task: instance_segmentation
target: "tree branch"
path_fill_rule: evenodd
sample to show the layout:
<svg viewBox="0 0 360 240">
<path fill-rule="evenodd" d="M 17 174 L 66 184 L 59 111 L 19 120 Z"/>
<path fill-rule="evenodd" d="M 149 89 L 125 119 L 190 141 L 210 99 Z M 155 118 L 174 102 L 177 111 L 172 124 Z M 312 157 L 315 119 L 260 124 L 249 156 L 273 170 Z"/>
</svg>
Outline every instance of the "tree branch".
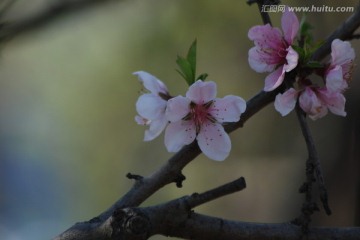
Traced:
<svg viewBox="0 0 360 240">
<path fill-rule="evenodd" d="M 280 223 L 276 224 L 268 223 L 252 223 L 226 220 L 219 218 L 207 216 L 191 212 L 187 219 L 179 225 L 174 234 L 170 234 L 163 229 L 159 234 L 187 239 L 199 239 L 216 240 L 220 239 L 243 240 L 297 240 L 301 239 L 302 230 L 298 226 L 288 223 Z M 340 240 L 358 240 L 360 235 L 360 228 L 340 228 L 318 227 L 309 228 L 309 232 L 306 239 L 309 240 L 331 240 L 335 239 Z"/>
<path fill-rule="evenodd" d="M 16 22 L 6 23 L 2 23 L 2 26 L 0 28 L 0 42 L 5 42 L 11 40 L 12 38 L 24 33 L 41 27 L 46 25 L 60 17 L 68 13 L 86 9 L 95 5 L 118 0 L 59 0 L 50 5 L 47 9 L 42 12 L 28 18 L 20 20 Z M 8 7 L 5 9 L 8 10 Z"/>
</svg>

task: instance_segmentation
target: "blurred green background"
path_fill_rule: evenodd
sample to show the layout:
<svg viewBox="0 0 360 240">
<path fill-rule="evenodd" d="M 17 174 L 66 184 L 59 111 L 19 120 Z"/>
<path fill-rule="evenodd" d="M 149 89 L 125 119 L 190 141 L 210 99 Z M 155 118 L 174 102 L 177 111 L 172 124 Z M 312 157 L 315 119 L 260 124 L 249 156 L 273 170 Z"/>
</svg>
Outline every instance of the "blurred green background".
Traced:
<svg viewBox="0 0 360 240">
<path fill-rule="evenodd" d="M 45 26 L 18 36 L 2 45 L 0 56 L 0 239 L 13 240 L 27 240 L 50 239 L 77 222 L 90 219 L 105 210 L 129 189 L 133 182 L 125 178 L 127 172 L 149 175 L 171 156 L 165 149 L 162 135 L 152 142 L 143 142 L 144 128 L 135 123 L 135 103 L 140 94 L 141 86 L 132 72 L 140 70 L 148 71 L 164 81 L 172 95 L 185 94 L 187 86 L 176 71 L 176 54 L 184 55 L 193 40 L 198 39 L 198 72 L 208 72 L 209 79 L 217 82 L 219 98 L 232 93 L 248 99 L 263 88 L 265 74 L 259 74 L 249 69 L 247 51 L 253 44 L 247 37 L 248 28 L 262 23 L 257 7 L 248 5 L 242 0 L 217 1 L 213 0 L 125 0 L 106 3 L 60 17 Z M 258 222 L 279 222 L 288 221 L 298 216 L 303 198 L 297 191 L 305 177 L 306 148 L 294 112 L 284 118 L 279 115 L 271 104 L 248 121 L 243 128 L 231 134 L 233 148 L 230 156 L 223 162 L 216 162 L 200 156 L 185 168 L 186 182 L 181 190 L 170 184 L 146 201 L 143 206 L 161 203 L 184 195 L 207 190 L 242 176 L 246 177 L 247 187 L 244 191 L 214 201 L 196 209 L 197 212 L 235 220 Z M 359 69 L 355 68 L 353 80 L 346 94 L 348 117 L 344 118 L 330 114 L 321 120 L 310 121 L 328 187 L 333 215 L 328 218 L 323 211 L 314 216 L 314 225 L 345 226 L 360 225 L 359 219 L 360 123 L 359 98 L 360 94 Z M 307 16 L 315 28 L 314 33 L 317 39 L 323 39 L 352 13 L 312 13 Z M 41 0 L 19 0 L 4 18 L 9 22 L 44 10 L 53 1 Z M 355 6 L 359 1 L 283 1 L 283 4 L 298 6 L 336 6 Z M 281 13 L 272 13 L 274 26 L 280 26 Z M 360 46 L 355 40 L 352 44 L 358 54 Z M 156 236 L 150 239 L 163 239 L 166 237 Z"/>
</svg>

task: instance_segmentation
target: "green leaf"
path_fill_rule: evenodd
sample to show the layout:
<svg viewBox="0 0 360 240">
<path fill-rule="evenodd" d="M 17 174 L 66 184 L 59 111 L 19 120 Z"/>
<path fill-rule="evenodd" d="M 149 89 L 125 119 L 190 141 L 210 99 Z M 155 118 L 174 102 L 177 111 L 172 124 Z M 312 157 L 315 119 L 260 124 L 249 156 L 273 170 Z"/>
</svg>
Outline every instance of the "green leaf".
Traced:
<svg viewBox="0 0 360 240">
<path fill-rule="evenodd" d="M 186 58 L 179 56 L 178 57 L 176 61 L 177 65 L 179 66 L 179 70 L 177 70 L 181 76 L 185 79 L 188 84 L 191 85 L 196 81 L 196 58 L 197 44 L 197 40 L 195 39 L 191 45 L 186 56 Z"/>
<path fill-rule="evenodd" d="M 304 15 L 303 16 L 300 23 L 300 34 L 305 36 L 310 34 L 310 30 L 314 29 L 313 28 L 313 26 L 308 22 L 307 21 L 306 17 L 308 16 Z"/>
<path fill-rule="evenodd" d="M 310 68 L 322 68 L 324 67 L 323 64 L 319 63 L 321 62 L 315 61 L 311 61 L 307 62 L 306 66 Z"/>
<path fill-rule="evenodd" d="M 185 79 L 188 84 L 190 85 L 194 83 L 195 79 L 193 72 L 192 67 L 188 60 L 180 56 L 179 55 L 176 61 L 176 62 L 180 69 L 178 70 L 177 70 L 181 76 Z"/>
<path fill-rule="evenodd" d="M 186 58 L 179 56 L 177 58 L 176 62 L 179 67 L 180 68 L 176 71 L 185 79 L 188 84 L 188 85 L 192 85 L 196 80 L 203 80 L 203 81 L 207 78 L 208 74 L 204 73 L 203 73 L 196 78 L 196 64 L 197 40 L 195 39 L 191 45 L 186 56 Z"/>
<path fill-rule="evenodd" d="M 294 45 L 292 45 L 292 48 L 299 54 L 299 58 L 300 60 L 304 60 L 306 57 L 306 53 L 304 49 L 298 46 Z"/>
<path fill-rule="evenodd" d="M 312 29 L 314 29 L 312 25 L 308 22 L 306 20 L 306 15 L 304 15 L 301 20 L 300 25 L 300 35 L 302 40 L 303 38 L 304 44 L 304 48 L 307 49 L 308 47 L 313 45 L 313 36 L 311 32 Z"/>
<path fill-rule="evenodd" d="M 187 58 L 188 62 L 190 63 L 194 79 L 195 81 L 196 71 L 196 62 L 197 46 L 197 40 L 195 39 L 190 47 L 188 51 Z"/>
</svg>

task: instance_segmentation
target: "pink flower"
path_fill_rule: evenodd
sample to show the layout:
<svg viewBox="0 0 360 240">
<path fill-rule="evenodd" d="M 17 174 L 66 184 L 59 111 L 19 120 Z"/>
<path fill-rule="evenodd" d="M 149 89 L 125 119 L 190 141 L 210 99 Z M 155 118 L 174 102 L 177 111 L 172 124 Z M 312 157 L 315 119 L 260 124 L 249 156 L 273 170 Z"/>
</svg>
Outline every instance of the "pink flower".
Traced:
<svg viewBox="0 0 360 240">
<path fill-rule="evenodd" d="M 186 94 L 186 97 L 180 96 L 175 97 L 169 100 L 167 105 L 166 114 L 167 118 L 170 122 L 165 132 L 165 143 L 166 147 L 169 152 L 178 152 L 184 145 L 188 145 L 196 139 L 200 148 L 205 155 L 211 159 L 220 161 L 225 159 L 228 156 L 231 149 L 231 142 L 221 123 L 226 122 L 238 122 L 241 114 L 246 110 L 246 102 L 240 97 L 229 95 L 223 98 L 216 98 L 216 83 L 211 81 L 205 82 L 199 80 L 191 85 Z"/>
<path fill-rule="evenodd" d="M 274 28 L 268 24 L 261 26 L 256 26 L 251 28 L 248 33 L 249 39 L 254 41 L 255 46 L 249 50 L 249 56 L 248 60 L 251 68 L 260 73 L 265 72 L 272 72 L 266 77 L 264 91 L 271 91 L 275 89 L 283 82 L 286 72 L 289 72 L 297 66 L 299 56 L 297 52 L 291 47 L 297 34 L 299 27 L 299 22 L 296 16 L 293 12 L 289 12 L 288 8 L 286 8 L 281 20 L 282 27 L 284 35 L 283 36 L 278 28 Z"/>
<path fill-rule="evenodd" d="M 135 117 L 135 121 L 140 125 L 149 126 L 149 129 L 145 130 L 144 141 L 148 141 L 152 140 L 161 134 L 161 133 L 165 128 L 168 122 L 165 116 L 165 112 L 167 101 L 170 97 L 167 89 L 163 82 L 162 82 L 152 75 L 143 71 L 139 71 L 132 74 L 138 76 L 139 80 L 149 92 L 144 94 L 139 97 L 136 103 L 136 109 L 139 114 Z"/>
<path fill-rule="evenodd" d="M 305 87 L 305 89 L 301 91 L 297 91 L 293 88 L 288 89 L 287 91 L 282 94 L 277 94 L 275 101 L 275 109 L 283 116 L 284 116 L 291 112 L 295 107 L 298 97 L 299 99 L 299 103 L 304 112 L 306 112 L 312 120 L 315 120 L 321 118 L 327 114 L 329 109 L 333 114 L 342 116 L 346 116 L 346 112 L 344 111 L 345 105 L 345 98 L 342 93 L 330 91 L 326 88 L 312 87 Z"/>
<path fill-rule="evenodd" d="M 342 41 L 338 39 L 334 39 L 332 43 L 331 48 L 331 61 L 329 66 L 325 72 L 326 86 L 329 90 L 334 91 L 344 91 L 348 86 L 348 82 L 350 81 L 353 68 L 354 64 L 353 62 L 355 57 L 355 52 L 350 43 L 346 41 Z"/>
</svg>

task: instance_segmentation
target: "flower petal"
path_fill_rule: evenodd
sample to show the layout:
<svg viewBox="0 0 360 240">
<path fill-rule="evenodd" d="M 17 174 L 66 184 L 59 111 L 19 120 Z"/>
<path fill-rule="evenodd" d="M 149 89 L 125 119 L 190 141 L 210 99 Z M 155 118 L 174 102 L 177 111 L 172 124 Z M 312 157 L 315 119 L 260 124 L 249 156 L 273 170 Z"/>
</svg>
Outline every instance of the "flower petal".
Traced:
<svg viewBox="0 0 360 240">
<path fill-rule="evenodd" d="M 254 47 L 250 49 L 248 53 L 248 61 L 251 68 L 258 73 L 269 72 L 273 71 L 277 65 L 277 63 L 274 63 L 270 64 L 268 60 L 267 62 L 267 59 L 264 59 L 263 53 L 260 51 L 262 50 L 257 47 Z"/>
<path fill-rule="evenodd" d="M 340 67 L 342 66 L 337 65 L 336 67 L 329 70 L 326 74 L 326 85 L 327 89 L 333 92 L 338 91 L 344 91 L 348 86 L 347 82 L 343 79 L 343 69 Z"/>
<path fill-rule="evenodd" d="M 292 44 L 298 32 L 299 28 L 299 22 L 297 17 L 294 12 L 290 12 L 287 6 L 284 13 L 283 13 L 281 21 L 282 27 L 284 33 L 284 37 L 287 43 L 290 45 Z"/>
<path fill-rule="evenodd" d="M 136 109 L 139 115 L 144 118 L 151 120 L 153 120 L 162 117 L 165 113 L 166 103 L 167 102 L 158 96 L 150 93 L 146 94 L 144 94 L 139 97 L 136 103 Z"/>
<path fill-rule="evenodd" d="M 282 36 L 281 32 L 278 28 L 274 28 L 269 25 L 271 24 L 267 24 L 265 25 L 261 25 L 255 26 L 250 29 L 248 33 L 248 36 L 250 40 L 254 41 L 255 46 L 259 47 L 261 49 L 267 49 L 271 48 L 272 49 L 276 49 L 280 47 L 278 46 L 282 46 Z"/>
<path fill-rule="evenodd" d="M 345 104 L 346 100 L 344 96 L 344 95 L 339 92 L 330 92 L 325 89 L 324 90 L 320 90 L 321 96 L 326 104 L 329 110 L 334 114 L 345 117 L 347 115 L 345 111 Z"/>
<path fill-rule="evenodd" d="M 293 88 L 291 88 L 282 94 L 279 93 L 276 97 L 274 105 L 276 110 L 283 116 L 285 116 L 291 112 L 295 107 L 297 100 L 298 92 Z"/>
<path fill-rule="evenodd" d="M 137 76 L 139 80 L 144 86 L 144 87 L 152 93 L 154 94 L 158 94 L 160 92 L 166 94 L 168 94 L 168 92 L 167 88 L 163 82 L 158 79 L 154 76 L 144 71 L 139 71 L 132 73 Z"/>
<path fill-rule="evenodd" d="M 191 121 L 184 121 L 180 120 L 180 121 L 172 123 L 170 123 L 167 127 L 165 131 L 165 135 L 164 142 L 166 147 L 169 152 L 175 152 L 179 151 L 182 147 L 189 144 L 194 141 L 194 140 L 196 136 L 196 128 L 193 122 Z"/>
<path fill-rule="evenodd" d="M 321 101 L 316 94 L 310 87 L 306 87 L 304 91 L 301 94 L 299 98 L 299 102 L 300 106 L 309 116 L 312 120 L 315 120 L 324 116 L 328 113 L 327 108 Z"/>
<path fill-rule="evenodd" d="M 168 100 L 165 114 L 169 122 L 175 122 L 180 120 L 186 116 L 190 111 L 190 100 L 187 98 L 180 96 L 178 96 Z"/>
<path fill-rule="evenodd" d="M 284 69 L 283 71 L 283 66 L 281 66 L 273 72 L 268 75 L 265 79 L 265 84 L 264 91 L 271 91 L 275 89 L 279 86 L 280 86 L 284 79 L 285 73 Z"/>
<path fill-rule="evenodd" d="M 216 96 L 217 89 L 216 87 L 216 83 L 212 81 L 202 82 L 204 81 L 198 80 L 190 86 L 186 94 L 186 97 L 196 104 L 204 104 L 209 102 L 213 100 Z"/>
<path fill-rule="evenodd" d="M 225 159 L 229 155 L 231 148 L 231 143 L 230 139 L 228 135 L 225 131 L 222 125 L 218 123 L 212 123 L 209 121 L 202 126 L 200 131 L 197 137 L 197 141 L 200 148 L 203 153 L 209 158 L 217 161 L 221 161 Z"/>
<path fill-rule="evenodd" d="M 295 68 L 297 66 L 299 57 L 298 53 L 291 47 L 291 46 L 287 48 L 286 62 L 288 63 L 284 64 L 284 68 L 285 72 L 289 72 Z"/>
<path fill-rule="evenodd" d="M 350 42 L 346 41 L 338 40 L 340 39 L 334 39 L 331 45 L 331 56 L 332 58 L 331 65 L 342 65 L 347 63 L 350 61 L 354 60 L 355 56 L 355 52 L 353 48 L 351 46 Z"/>
<path fill-rule="evenodd" d="M 156 119 L 152 121 L 151 121 L 149 129 L 145 130 L 144 139 L 144 141 L 150 141 L 158 137 L 165 128 L 168 123 L 167 119 L 164 117 Z"/>
<path fill-rule="evenodd" d="M 216 98 L 210 107 L 209 111 L 214 118 L 220 123 L 225 122 L 236 122 L 240 120 L 240 116 L 246 109 L 246 101 L 240 97 L 231 95 L 229 95 L 222 98 Z"/>
</svg>

